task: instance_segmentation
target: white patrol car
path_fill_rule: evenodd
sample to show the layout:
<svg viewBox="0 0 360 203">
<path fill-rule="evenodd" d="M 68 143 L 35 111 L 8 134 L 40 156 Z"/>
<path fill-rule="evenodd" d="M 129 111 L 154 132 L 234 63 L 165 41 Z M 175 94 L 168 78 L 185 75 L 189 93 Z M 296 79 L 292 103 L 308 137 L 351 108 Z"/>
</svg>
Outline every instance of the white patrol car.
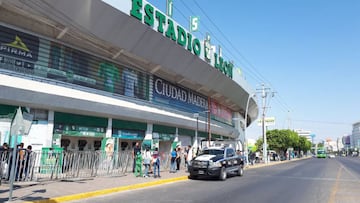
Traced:
<svg viewBox="0 0 360 203">
<path fill-rule="evenodd" d="M 226 180 L 228 174 L 233 173 L 243 177 L 244 169 L 244 162 L 242 158 L 236 154 L 234 149 L 229 147 L 222 148 L 216 147 L 209 147 L 211 148 L 204 149 L 201 154 L 196 157 L 192 159 L 191 163 L 188 168 L 189 174 L 190 172 L 189 178 L 194 179 L 201 177 L 216 177 L 222 180 Z"/>
</svg>

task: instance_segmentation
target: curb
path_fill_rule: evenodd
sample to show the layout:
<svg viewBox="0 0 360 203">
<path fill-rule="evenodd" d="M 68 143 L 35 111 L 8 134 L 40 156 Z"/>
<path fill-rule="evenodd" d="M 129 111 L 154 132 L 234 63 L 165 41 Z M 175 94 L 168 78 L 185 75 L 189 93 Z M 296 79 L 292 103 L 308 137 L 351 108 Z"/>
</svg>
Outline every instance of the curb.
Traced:
<svg viewBox="0 0 360 203">
<path fill-rule="evenodd" d="M 271 162 L 266 164 L 263 163 L 250 166 L 251 165 L 246 166 L 246 169 L 252 169 L 265 167 L 270 166 L 282 164 L 293 162 L 304 160 L 311 158 L 313 157 L 310 156 L 306 156 L 308 157 L 296 158 L 290 160 L 280 161 Z"/>
<path fill-rule="evenodd" d="M 117 192 L 132 190 L 153 186 L 169 183 L 186 180 L 188 179 L 188 176 L 181 176 L 179 177 L 166 179 L 155 181 L 148 182 L 125 186 L 118 187 L 107 189 L 99 190 L 90 192 L 80 193 L 77 194 L 58 197 L 41 200 L 30 201 L 26 201 L 26 203 L 57 203 L 71 201 L 77 200 L 94 197 L 105 195 Z"/>
</svg>

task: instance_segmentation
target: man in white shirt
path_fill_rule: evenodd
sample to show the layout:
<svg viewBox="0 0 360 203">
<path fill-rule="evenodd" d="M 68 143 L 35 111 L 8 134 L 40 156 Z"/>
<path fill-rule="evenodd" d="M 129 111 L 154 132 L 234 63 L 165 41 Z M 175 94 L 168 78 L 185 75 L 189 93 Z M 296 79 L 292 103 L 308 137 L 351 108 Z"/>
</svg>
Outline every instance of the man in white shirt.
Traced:
<svg viewBox="0 0 360 203">
<path fill-rule="evenodd" d="M 191 165 L 191 161 L 193 157 L 193 147 L 192 149 L 191 145 L 188 146 L 188 151 L 186 159 L 187 164 L 186 171 L 188 170 L 188 166 Z"/>
</svg>

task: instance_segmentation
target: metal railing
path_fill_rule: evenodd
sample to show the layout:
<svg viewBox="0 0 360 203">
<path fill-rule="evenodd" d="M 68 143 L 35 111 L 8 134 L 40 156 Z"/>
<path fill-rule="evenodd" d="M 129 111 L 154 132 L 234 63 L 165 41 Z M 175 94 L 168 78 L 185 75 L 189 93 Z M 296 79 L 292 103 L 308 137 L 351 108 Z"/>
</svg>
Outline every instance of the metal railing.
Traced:
<svg viewBox="0 0 360 203">
<path fill-rule="evenodd" d="M 24 149 L 16 151 L 15 166 L 15 181 L 39 181 L 62 180 L 76 179 L 106 176 L 120 176 L 133 171 L 133 159 L 131 150 L 112 153 L 108 153 L 101 151 L 78 151 L 74 152 L 64 151 L 28 151 Z M 10 177 L 10 173 L 12 164 L 12 150 L 5 151 L 0 151 L 0 180 L 8 181 Z M 160 170 L 168 170 L 170 163 L 168 154 L 165 153 L 161 155 Z"/>
</svg>

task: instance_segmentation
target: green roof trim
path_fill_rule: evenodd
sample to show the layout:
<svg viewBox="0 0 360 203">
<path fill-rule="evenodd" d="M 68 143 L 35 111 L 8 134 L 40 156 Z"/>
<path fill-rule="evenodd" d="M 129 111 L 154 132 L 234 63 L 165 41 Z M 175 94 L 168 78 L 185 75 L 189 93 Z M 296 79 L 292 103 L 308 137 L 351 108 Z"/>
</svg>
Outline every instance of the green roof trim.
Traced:
<svg viewBox="0 0 360 203">
<path fill-rule="evenodd" d="M 178 134 L 181 135 L 186 135 L 195 136 L 195 130 L 186 129 L 182 128 L 178 128 Z"/>
<path fill-rule="evenodd" d="M 175 134 L 176 132 L 176 127 L 167 126 L 155 124 L 153 124 L 153 132 L 161 133 L 170 134 Z"/>
<path fill-rule="evenodd" d="M 108 125 L 108 118 L 97 117 L 73 114 L 59 112 L 55 112 L 54 115 L 54 123 L 57 124 L 70 124 L 84 126 L 88 126 L 107 127 Z"/>
<path fill-rule="evenodd" d="M 112 128 L 122 129 L 137 130 L 146 131 L 147 129 L 147 123 L 137 122 L 133 121 L 129 121 L 123 120 L 113 119 L 112 122 Z"/>
</svg>

